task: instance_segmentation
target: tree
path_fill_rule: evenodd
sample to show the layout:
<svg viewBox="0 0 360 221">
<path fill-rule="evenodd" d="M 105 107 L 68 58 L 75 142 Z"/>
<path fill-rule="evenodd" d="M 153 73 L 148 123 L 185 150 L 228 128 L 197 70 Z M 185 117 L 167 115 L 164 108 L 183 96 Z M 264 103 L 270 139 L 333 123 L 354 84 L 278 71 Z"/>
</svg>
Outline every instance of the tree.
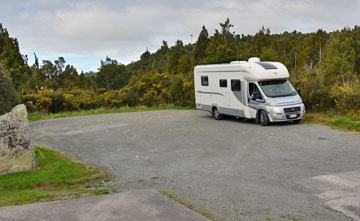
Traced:
<svg viewBox="0 0 360 221">
<path fill-rule="evenodd" d="M 183 42 L 181 40 L 177 40 L 174 46 L 170 49 L 169 54 L 168 66 L 167 68 L 170 74 L 175 74 L 179 72 L 179 60 L 185 53 Z"/>
<path fill-rule="evenodd" d="M 57 69 L 56 65 L 55 65 L 49 60 L 43 60 L 42 63 L 43 63 L 40 69 L 40 71 L 45 78 L 50 79 L 52 79 L 57 76 Z"/>
<path fill-rule="evenodd" d="M 119 89 L 123 87 L 128 83 L 130 76 L 130 75 L 126 70 L 124 65 L 120 64 L 115 60 L 110 59 L 112 58 L 107 57 L 105 61 L 101 61 L 101 67 L 100 67 L 95 79 L 99 87 L 102 87 L 108 89 L 108 90 Z"/>
<path fill-rule="evenodd" d="M 230 32 L 230 28 L 234 27 L 232 26 L 234 25 L 230 24 L 230 21 L 228 17 L 226 21 L 224 22 L 226 23 L 220 23 L 221 29 L 221 33 L 224 40 L 224 44 L 225 46 L 229 43 L 230 43 L 231 39 L 232 41 L 234 37 L 233 33 Z"/>
<path fill-rule="evenodd" d="M 255 55 L 252 56 L 256 56 L 261 57 L 261 53 L 264 48 L 272 47 L 274 46 L 270 44 L 273 43 L 272 35 L 271 37 L 270 33 L 270 29 L 268 28 L 264 29 L 266 28 L 263 25 L 262 27 L 255 35 L 255 39 L 254 46 L 253 46 L 255 50 L 254 51 Z"/>
<path fill-rule="evenodd" d="M 54 61 L 56 69 L 56 75 L 59 76 L 60 76 L 63 71 L 63 70 L 65 66 L 66 61 L 65 60 L 63 57 L 59 57 L 58 59 Z"/>
<path fill-rule="evenodd" d="M 227 19 L 224 23 L 220 23 L 221 29 L 221 34 L 216 28 L 214 36 L 210 37 L 210 41 L 206 51 L 206 62 L 209 63 L 227 63 L 231 61 L 236 60 L 238 52 L 234 33 L 230 32 L 230 28 L 234 26 L 231 24 L 229 19 Z"/>
<path fill-rule="evenodd" d="M 323 50 L 325 46 L 328 39 L 328 34 L 320 28 L 316 33 L 312 33 L 307 40 L 307 41 L 304 46 L 304 50 L 306 55 L 307 55 L 307 62 L 310 63 L 310 62 L 315 65 L 319 62 L 320 66 L 323 59 Z"/>
<path fill-rule="evenodd" d="M 333 33 L 330 38 L 329 43 L 325 46 L 324 61 L 322 67 L 324 74 L 325 82 L 328 86 L 332 85 L 336 82 L 341 82 L 342 85 L 351 84 L 356 78 L 356 50 L 353 46 L 355 43 L 351 37 L 351 30 L 347 29 L 343 29 L 342 31 Z"/>
<path fill-rule="evenodd" d="M 206 54 L 206 50 L 208 46 L 209 42 L 209 35 L 207 30 L 204 25 L 198 37 L 198 39 L 195 45 L 194 54 L 194 61 L 195 65 L 203 63 L 205 63 Z"/>
<path fill-rule="evenodd" d="M 71 65 L 66 65 L 65 70 L 61 72 L 59 76 L 58 81 L 61 86 L 61 87 L 66 88 L 70 88 L 68 89 L 74 88 L 79 77 L 78 73 L 75 67 Z"/>
<path fill-rule="evenodd" d="M 31 71 L 30 69 L 24 60 L 25 56 L 21 55 L 18 42 L 16 38 L 10 37 L 7 29 L 3 28 L 2 24 L 0 22 L 0 61 L 5 69 L 10 75 L 12 79 L 13 84 L 16 89 L 20 90 L 26 82 L 31 76 Z"/>
<path fill-rule="evenodd" d="M 140 57 L 139 65 L 141 66 L 143 70 L 149 70 L 151 61 L 150 58 L 151 54 L 148 50 L 147 48 L 146 50 Z"/>
<path fill-rule="evenodd" d="M 35 52 L 34 53 L 34 61 L 35 59 L 34 64 L 34 66 L 37 70 L 40 66 L 39 65 L 39 61 L 37 56 Z"/>
<path fill-rule="evenodd" d="M 360 78 L 360 28 L 359 26 L 355 26 L 352 32 L 352 34 L 353 46 L 356 54 L 355 61 L 355 69 L 358 77 Z"/>
<path fill-rule="evenodd" d="M 12 81 L 9 73 L 7 73 L 3 66 L 4 65 L 0 65 L 0 115 L 10 111 L 14 106 L 20 103 L 20 100 L 16 91 L 12 84 Z"/>
<path fill-rule="evenodd" d="M 152 61 L 152 70 L 160 73 L 164 72 L 166 69 L 167 68 L 168 56 L 169 49 L 168 44 L 166 41 L 162 41 L 162 45 L 160 49 L 155 53 L 154 58 Z"/>
</svg>

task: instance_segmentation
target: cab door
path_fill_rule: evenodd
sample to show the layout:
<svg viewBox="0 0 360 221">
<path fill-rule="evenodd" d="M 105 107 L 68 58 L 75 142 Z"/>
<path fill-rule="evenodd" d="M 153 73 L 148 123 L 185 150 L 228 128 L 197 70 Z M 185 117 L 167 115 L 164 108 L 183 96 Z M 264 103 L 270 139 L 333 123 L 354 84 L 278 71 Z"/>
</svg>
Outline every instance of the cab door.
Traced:
<svg viewBox="0 0 360 221">
<path fill-rule="evenodd" d="M 256 114 L 258 109 L 260 105 L 262 105 L 265 101 L 258 87 L 255 83 L 249 82 L 248 89 L 248 102 L 250 117 L 252 118 L 256 118 Z"/>
</svg>

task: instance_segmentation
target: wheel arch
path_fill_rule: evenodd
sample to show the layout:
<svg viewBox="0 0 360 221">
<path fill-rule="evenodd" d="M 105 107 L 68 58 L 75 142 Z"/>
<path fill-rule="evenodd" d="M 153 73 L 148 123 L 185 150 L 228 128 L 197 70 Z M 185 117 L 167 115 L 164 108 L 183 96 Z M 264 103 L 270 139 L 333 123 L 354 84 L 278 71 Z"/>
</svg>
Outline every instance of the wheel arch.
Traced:
<svg viewBox="0 0 360 221">
<path fill-rule="evenodd" d="M 212 103 L 214 104 L 211 104 L 211 112 L 215 111 L 214 110 L 215 107 L 219 112 L 220 114 L 220 109 L 218 105 L 216 103 Z"/>
<path fill-rule="evenodd" d="M 257 109 L 255 121 L 256 119 L 258 122 L 260 115 L 261 111 L 265 111 L 265 112 L 267 115 L 270 121 L 271 122 L 272 122 L 272 118 L 270 113 L 265 109 L 264 108 L 261 108 Z"/>
</svg>

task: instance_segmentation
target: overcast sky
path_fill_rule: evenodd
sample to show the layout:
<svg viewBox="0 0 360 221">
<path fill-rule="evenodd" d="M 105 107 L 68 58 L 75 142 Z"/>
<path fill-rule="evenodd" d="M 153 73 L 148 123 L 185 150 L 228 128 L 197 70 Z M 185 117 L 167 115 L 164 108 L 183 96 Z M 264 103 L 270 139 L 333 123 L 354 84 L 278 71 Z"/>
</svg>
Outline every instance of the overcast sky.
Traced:
<svg viewBox="0 0 360 221">
<path fill-rule="evenodd" d="M 100 60 L 108 56 L 125 64 L 139 59 L 140 55 L 148 48 L 152 52 L 156 51 L 161 45 L 163 40 L 167 40 L 170 46 L 174 44 L 177 39 L 183 40 L 185 44 L 190 42 L 192 34 L 195 42 L 203 24 L 211 35 L 228 16 L 234 26 L 232 30 L 239 34 L 255 34 L 262 26 L 269 27 L 272 33 L 297 30 L 303 32 L 313 32 L 320 28 L 329 31 L 360 25 L 360 0 L 217 0 L 81 0 L 0 0 L 0 22 L 7 28 L 11 35 L 19 40 L 21 53 L 29 55 L 29 64 L 33 63 L 33 52 L 37 54 L 40 60 L 48 59 L 53 60 L 60 56 L 64 57 L 67 62 L 74 65 L 80 71 L 97 70 L 100 64 Z"/>
</svg>

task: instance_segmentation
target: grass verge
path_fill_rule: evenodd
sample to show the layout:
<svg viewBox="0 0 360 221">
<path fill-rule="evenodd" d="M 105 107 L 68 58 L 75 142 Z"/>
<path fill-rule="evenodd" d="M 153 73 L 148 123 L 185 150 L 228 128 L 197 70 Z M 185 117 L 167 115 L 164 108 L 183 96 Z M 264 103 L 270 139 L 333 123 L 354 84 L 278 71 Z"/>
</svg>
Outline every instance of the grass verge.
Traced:
<svg viewBox="0 0 360 221">
<path fill-rule="evenodd" d="M 142 107 L 132 107 L 108 108 L 102 108 L 87 110 L 76 111 L 62 112 L 50 114 L 46 113 L 33 112 L 28 114 L 28 118 L 30 122 L 34 121 L 51 119 L 69 117 L 88 115 L 104 114 L 113 113 L 134 112 L 144 111 L 165 110 L 193 110 L 196 108 L 190 107 L 172 106 L 168 106 Z"/>
<path fill-rule="evenodd" d="M 343 115 L 324 113 L 306 113 L 305 117 L 302 121 L 302 122 L 307 123 L 316 123 L 324 125 L 329 126 L 332 128 L 347 131 L 351 131 L 360 132 L 360 115 Z"/>
<path fill-rule="evenodd" d="M 99 169 L 86 167 L 84 164 L 74 161 L 59 152 L 44 148 L 39 147 L 35 147 L 35 153 L 39 169 L 33 171 L 8 174 L 0 176 L 0 206 L 7 206 L 49 201 L 68 199 L 106 194 L 113 191 L 104 187 L 104 181 L 107 181 L 111 178 L 108 174 L 101 171 Z"/>
</svg>

